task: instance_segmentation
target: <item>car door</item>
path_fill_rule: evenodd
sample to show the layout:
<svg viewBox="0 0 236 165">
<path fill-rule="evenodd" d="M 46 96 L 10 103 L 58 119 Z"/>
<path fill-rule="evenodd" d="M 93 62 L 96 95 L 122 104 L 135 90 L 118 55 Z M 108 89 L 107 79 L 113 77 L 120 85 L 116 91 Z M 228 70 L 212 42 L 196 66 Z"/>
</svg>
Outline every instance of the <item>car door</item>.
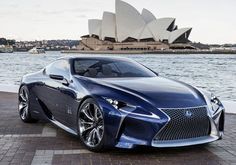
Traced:
<svg viewBox="0 0 236 165">
<path fill-rule="evenodd" d="M 59 60 L 45 68 L 45 76 L 47 76 L 47 81 L 45 81 L 44 89 L 44 93 L 45 97 L 44 96 L 44 101 L 48 108 L 51 112 L 54 119 L 62 123 L 63 124 L 65 124 L 65 117 L 64 119 L 67 101 L 67 96 L 65 90 L 66 89 L 68 84 L 65 84 L 65 81 L 69 81 L 69 65 L 67 60 Z M 60 80 L 58 77 L 60 76 L 64 78 L 64 80 Z"/>
</svg>

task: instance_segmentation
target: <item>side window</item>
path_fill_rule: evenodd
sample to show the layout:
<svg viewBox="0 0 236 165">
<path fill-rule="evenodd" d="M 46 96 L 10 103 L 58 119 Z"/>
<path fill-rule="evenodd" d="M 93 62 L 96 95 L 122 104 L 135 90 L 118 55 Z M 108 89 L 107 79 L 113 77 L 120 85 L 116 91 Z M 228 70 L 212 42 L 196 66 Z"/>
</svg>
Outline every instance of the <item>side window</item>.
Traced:
<svg viewBox="0 0 236 165">
<path fill-rule="evenodd" d="M 46 67 L 46 71 L 45 69 L 47 75 L 51 75 L 49 74 L 56 75 L 61 75 L 67 79 L 69 79 L 69 65 L 67 61 L 65 60 L 59 60 L 55 62 Z"/>
<path fill-rule="evenodd" d="M 120 72 L 115 64 L 116 63 L 109 63 L 111 64 L 107 64 L 111 69 L 113 73 L 119 73 Z"/>
<path fill-rule="evenodd" d="M 74 63 L 74 67 L 75 73 L 83 76 L 86 71 L 90 68 L 94 68 L 92 67 L 96 66 L 97 62 L 98 63 L 100 62 L 96 60 L 76 60 Z"/>
</svg>

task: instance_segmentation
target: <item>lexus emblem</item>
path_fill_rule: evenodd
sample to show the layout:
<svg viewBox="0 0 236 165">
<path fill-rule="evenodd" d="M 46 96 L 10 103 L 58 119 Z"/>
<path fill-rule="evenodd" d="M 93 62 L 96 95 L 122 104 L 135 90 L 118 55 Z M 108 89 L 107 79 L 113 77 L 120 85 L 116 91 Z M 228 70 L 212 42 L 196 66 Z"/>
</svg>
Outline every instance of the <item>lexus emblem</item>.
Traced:
<svg viewBox="0 0 236 165">
<path fill-rule="evenodd" d="M 193 115 L 191 111 L 186 111 L 185 114 L 185 116 L 189 118 L 193 116 L 191 115 Z"/>
</svg>

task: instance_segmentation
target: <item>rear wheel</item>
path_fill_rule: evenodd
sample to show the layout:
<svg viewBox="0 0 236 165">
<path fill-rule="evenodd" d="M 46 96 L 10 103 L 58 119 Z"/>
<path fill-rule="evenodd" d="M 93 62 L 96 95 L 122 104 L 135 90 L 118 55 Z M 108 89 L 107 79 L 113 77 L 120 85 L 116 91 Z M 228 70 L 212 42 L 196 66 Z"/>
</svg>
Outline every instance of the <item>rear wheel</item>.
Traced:
<svg viewBox="0 0 236 165">
<path fill-rule="evenodd" d="M 39 121 L 31 117 L 30 110 L 30 101 L 28 88 L 26 86 L 22 86 L 19 91 L 18 98 L 18 108 L 20 117 L 23 122 L 30 123 L 36 122 Z"/>
<path fill-rule="evenodd" d="M 78 117 L 78 131 L 82 142 L 89 150 L 94 151 L 103 151 L 104 149 L 104 122 L 103 113 L 96 102 L 92 99 L 86 99 L 82 104 L 79 110 Z"/>
</svg>

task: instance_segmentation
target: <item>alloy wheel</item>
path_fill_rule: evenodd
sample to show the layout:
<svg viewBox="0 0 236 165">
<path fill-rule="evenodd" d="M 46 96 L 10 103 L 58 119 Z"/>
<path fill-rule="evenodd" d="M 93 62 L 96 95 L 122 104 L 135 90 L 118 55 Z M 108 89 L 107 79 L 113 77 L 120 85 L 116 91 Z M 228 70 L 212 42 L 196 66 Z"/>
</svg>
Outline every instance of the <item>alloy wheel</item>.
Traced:
<svg viewBox="0 0 236 165">
<path fill-rule="evenodd" d="M 79 118 L 79 128 L 80 136 L 84 143 L 88 146 L 93 148 L 99 145 L 103 137 L 104 131 L 104 123 L 103 116 L 101 111 L 96 104 L 88 103 L 84 105 L 80 111 Z"/>
<path fill-rule="evenodd" d="M 20 90 L 19 97 L 19 105 L 18 105 L 20 116 L 22 120 L 26 120 L 27 118 L 29 105 L 29 101 L 28 94 L 25 88 L 21 88 Z"/>
</svg>

